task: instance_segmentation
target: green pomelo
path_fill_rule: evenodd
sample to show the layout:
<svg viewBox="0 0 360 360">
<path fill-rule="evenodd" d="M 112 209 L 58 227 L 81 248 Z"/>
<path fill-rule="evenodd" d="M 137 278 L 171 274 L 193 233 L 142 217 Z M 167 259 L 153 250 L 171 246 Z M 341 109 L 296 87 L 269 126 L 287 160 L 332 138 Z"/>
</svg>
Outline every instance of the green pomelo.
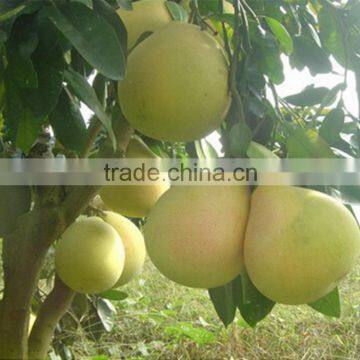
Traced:
<svg viewBox="0 0 360 360">
<path fill-rule="evenodd" d="M 164 0 L 143 0 L 132 3 L 132 10 L 119 9 L 117 11 L 126 28 L 128 37 L 128 49 L 132 49 L 141 36 L 143 34 L 147 32 L 153 32 L 168 24 L 172 19 Z"/>
<path fill-rule="evenodd" d="M 244 251 L 245 265 L 251 279 L 260 292 L 274 301 L 285 304 L 301 304 L 313 302 L 324 296 L 336 287 L 340 279 L 344 277 L 355 264 L 360 252 L 360 234 L 358 225 L 350 212 L 338 201 L 322 193 L 312 190 L 297 187 L 281 186 L 268 186 L 257 188 L 252 197 L 250 215 L 245 238 Z"/>
<path fill-rule="evenodd" d="M 202 138 L 219 127 L 227 112 L 230 104 L 230 98 L 228 84 L 228 66 L 221 46 L 205 31 L 201 30 L 198 26 L 173 21 L 139 44 L 129 55 L 126 80 L 120 82 L 118 87 L 120 105 L 126 118 L 135 129 L 152 138 L 168 141 L 190 141 Z"/>
<path fill-rule="evenodd" d="M 162 274 L 174 281 L 185 286 L 201 288 L 211 288 L 220 286 L 229 282 L 239 274 L 243 265 L 243 241 L 250 203 L 250 192 L 246 186 L 175 186 L 165 193 L 152 210 L 145 226 L 144 232 L 147 251 L 152 261 Z"/>
<path fill-rule="evenodd" d="M 104 220 L 117 231 L 124 245 L 125 251 L 125 263 L 123 271 L 119 279 L 114 287 L 118 287 L 124 285 L 141 273 L 145 261 L 146 253 L 144 239 L 142 234 L 138 228 L 128 219 L 114 212 L 104 212 Z"/>
<path fill-rule="evenodd" d="M 147 216 L 150 210 L 155 204 L 160 197 L 169 187 L 168 183 L 161 183 L 157 182 L 152 185 L 130 185 L 108 186 L 104 186 L 101 191 L 100 194 L 102 200 L 108 208 L 125 216 L 135 218 L 141 218 Z M 141 139 L 136 137 L 136 138 L 131 139 L 127 151 L 127 157 L 130 158 L 147 159 L 152 158 L 156 159 L 157 157 L 147 146 Z"/>
<path fill-rule="evenodd" d="M 55 258 L 56 272 L 64 283 L 73 290 L 82 293 L 99 293 L 107 290 L 113 287 L 119 279 L 123 271 L 125 259 L 125 253 L 124 246 L 119 235 L 114 228 L 98 217 L 92 217 L 79 220 L 69 226 L 60 239 L 56 251 Z"/>
</svg>

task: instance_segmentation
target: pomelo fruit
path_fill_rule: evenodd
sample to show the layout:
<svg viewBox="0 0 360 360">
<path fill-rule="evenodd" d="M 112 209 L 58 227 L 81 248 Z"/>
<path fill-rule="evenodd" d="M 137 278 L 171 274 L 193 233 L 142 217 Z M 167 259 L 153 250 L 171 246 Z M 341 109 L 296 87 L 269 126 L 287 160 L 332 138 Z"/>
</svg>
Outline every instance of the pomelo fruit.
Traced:
<svg viewBox="0 0 360 360">
<path fill-rule="evenodd" d="M 166 6 L 164 0 L 140 0 L 132 3 L 132 10 L 118 9 L 117 12 L 126 27 L 128 38 L 128 49 L 132 49 L 142 34 L 149 32 L 153 32 L 166 25 L 172 20 L 171 15 Z"/>
<path fill-rule="evenodd" d="M 100 194 L 102 200 L 108 208 L 125 216 L 135 218 L 141 218 L 147 216 L 150 210 L 164 192 L 168 190 L 169 186 L 168 182 L 161 183 L 157 182 L 152 185 L 131 185 L 105 186 L 101 189 Z M 131 139 L 127 150 L 127 158 L 149 159 L 151 158 L 156 159 L 157 157 L 140 138 L 136 137 Z"/>
<path fill-rule="evenodd" d="M 119 82 L 118 90 L 120 105 L 126 118 L 133 127 L 142 133 L 153 138 L 166 141 L 190 141 L 202 138 L 220 126 L 228 110 L 230 103 L 230 97 L 228 85 L 228 65 L 221 46 L 205 31 L 194 25 L 173 21 L 166 26 L 156 32 L 136 47 L 128 57 L 126 79 Z"/>
<path fill-rule="evenodd" d="M 274 301 L 285 304 L 302 304 L 316 301 L 334 289 L 338 283 L 355 264 L 360 252 L 360 234 L 358 225 L 349 211 L 339 202 L 331 197 L 316 191 L 297 187 L 283 186 L 265 186 L 257 188 L 252 196 L 250 216 L 247 228 L 244 246 L 244 254 L 246 269 L 251 279 L 260 292 Z"/>
<path fill-rule="evenodd" d="M 174 281 L 185 286 L 200 288 L 211 288 L 223 285 L 234 279 L 241 271 L 243 264 L 243 241 L 250 203 L 250 192 L 246 186 L 210 186 L 197 185 L 193 186 L 175 186 L 166 192 L 151 211 L 144 229 L 145 240 L 147 251 L 152 261 L 162 274 Z"/>
<path fill-rule="evenodd" d="M 114 287 L 118 287 L 126 284 L 137 275 L 141 273 L 145 261 L 146 253 L 144 239 L 141 232 L 134 223 L 119 214 L 112 212 L 104 212 L 104 216 L 103 219 L 117 231 L 123 243 L 125 250 L 125 263 L 123 271 L 119 279 Z"/>
<path fill-rule="evenodd" d="M 123 271 L 125 259 L 125 252 L 123 244 L 117 232 L 114 228 L 98 217 L 92 217 L 79 220 L 69 226 L 60 239 L 56 248 L 55 259 L 56 272 L 64 283 L 73 290 L 82 293 L 99 293 L 112 288 L 119 279 Z"/>
</svg>

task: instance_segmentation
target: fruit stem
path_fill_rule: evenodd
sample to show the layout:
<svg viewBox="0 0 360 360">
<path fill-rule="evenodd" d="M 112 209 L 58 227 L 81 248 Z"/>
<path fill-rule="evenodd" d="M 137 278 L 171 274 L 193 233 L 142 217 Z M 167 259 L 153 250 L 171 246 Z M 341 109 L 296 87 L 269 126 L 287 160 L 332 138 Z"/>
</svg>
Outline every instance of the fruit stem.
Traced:
<svg viewBox="0 0 360 360">
<path fill-rule="evenodd" d="M 88 131 L 88 136 L 85 148 L 83 152 L 81 157 L 85 158 L 89 155 L 92 149 L 97 136 L 100 132 L 102 128 L 102 124 L 96 117 L 92 117 L 90 121 L 90 123 Z"/>
<path fill-rule="evenodd" d="M 234 0 L 233 4 L 235 11 L 235 22 L 234 26 L 235 32 L 234 36 L 235 36 L 234 52 L 230 62 L 230 89 L 234 99 L 236 107 L 239 113 L 239 119 L 241 123 L 245 123 L 245 115 L 244 111 L 243 102 L 240 94 L 237 87 L 237 73 L 239 57 L 240 49 L 240 28 L 239 23 L 240 5 L 239 0 Z"/>
</svg>

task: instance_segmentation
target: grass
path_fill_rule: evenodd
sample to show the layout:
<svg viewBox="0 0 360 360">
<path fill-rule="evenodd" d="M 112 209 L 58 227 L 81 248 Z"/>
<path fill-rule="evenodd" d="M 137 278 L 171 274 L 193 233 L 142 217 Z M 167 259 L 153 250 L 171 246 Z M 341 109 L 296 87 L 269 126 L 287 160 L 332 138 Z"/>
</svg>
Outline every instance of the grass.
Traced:
<svg viewBox="0 0 360 360">
<path fill-rule="evenodd" d="M 238 314 L 233 325 L 225 329 L 217 317 L 206 291 L 182 287 L 166 279 L 148 262 L 142 275 L 122 289 L 129 294 L 128 298 L 115 304 L 117 311 L 115 325 L 112 331 L 103 335 L 98 342 L 90 341 L 81 329 L 76 330 L 76 343 L 71 347 L 76 359 L 90 359 L 94 360 L 123 359 L 131 360 L 144 359 L 173 359 L 220 360 L 225 359 L 264 360 L 285 359 L 283 360 L 337 359 L 358 360 L 360 355 L 360 264 L 345 278 L 340 287 L 342 302 L 342 315 L 340 319 L 331 319 L 317 313 L 307 306 L 290 306 L 276 305 L 272 313 L 254 329 L 248 327 Z"/>
<path fill-rule="evenodd" d="M 167 280 L 148 262 L 144 274 L 122 289 L 130 294 L 126 300 L 117 303 L 117 317 L 114 329 L 109 333 L 102 336 L 101 340 L 96 343 L 88 341 L 80 332 L 74 350 L 76 358 L 113 359 L 199 359 L 203 360 L 240 359 L 290 359 L 360 359 L 360 265 L 344 280 L 340 289 L 342 297 L 342 319 L 327 318 L 306 306 L 297 307 L 277 305 L 270 316 L 253 329 L 248 327 L 238 314 L 234 324 L 225 329 L 216 315 L 206 291 L 184 288 Z"/>
</svg>

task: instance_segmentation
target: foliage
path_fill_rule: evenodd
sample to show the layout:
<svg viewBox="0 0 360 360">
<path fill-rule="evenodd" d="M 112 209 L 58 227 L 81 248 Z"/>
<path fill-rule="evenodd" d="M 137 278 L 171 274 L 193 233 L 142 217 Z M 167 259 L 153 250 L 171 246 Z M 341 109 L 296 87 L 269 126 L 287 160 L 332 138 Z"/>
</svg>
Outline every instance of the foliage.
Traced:
<svg viewBox="0 0 360 360">
<path fill-rule="evenodd" d="M 222 29 L 223 41 L 231 69 L 231 90 L 236 100 L 220 130 L 224 155 L 228 157 L 244 156 L 252 139 L 261 143 L 281 157 L 295 158 L 348 157 L 359 157 L 360 130 L 358 117 L 346 110 L 343 99 L 350 71 L 354 72 L 360 90 L 360 4 L 357 0 L 339 1 L 317 0 L 227 1 L 235 6 L 234 14 L 224 13 L 221 0 L 192 0 L 190 15 L 175 2 L 168 2 L 167 6 L 173 18 L 182 21 L 191 21 L 211 30 Z M 122 118 L 117 104 L 116 85 L 126 74 L 126 29 L 114 10 L 118 7 L 131 8 L 131 0 L 48 0 L 4 0 L 0 4 L 0 152 L 2 157 L 16 156 L 31 157 L 43 134 L 55 134 L 47 143 L 51 156 L 61 154 L 68 157 L 96 156 L 101 142 L 112 152 L 117 149 L 117 122 Z M 237 308 L 248 325 L 253 326 L 270 312 L 274 304 L 259 293 L 245 274 L 224 287 L 209 290 L 211 299 L 222 321 L 228 326 L 234 319 Z M 310 86 L 297 93 L 282 99 L 275 89 L 285 78 L 283 63 L 285 56 L 289 59 L 291 66 L 299 70 L 308 69 L 312 75 L 332 73 L 334 59 L 344 67 L 343 81 L 332 88 Z M 127 295 L 122 292 L 111 291 L 96 297 L 86 297 L 83 301 L 85 312 L 91 313 L 94 321 L 89 323 L 90 316 L 75 316 L 75 323 L 86 321 L 88 327 L 98 323 L 100 329 L 111 331 L 114 310 L 109 300 L 124 300 Z M 155 152 L 181 158 L 195 156 L 199 158 L 217 156 L 206 140 L 189 143 L 167 143 L 144 138 Z M 337 289 L 310 307 L 329 316 L 340 316 L 340 303 Z M 208 333 L 195 330 L 192 325 L 185 323 L 178 328 L 168 328 L 167 333 L 172 336 L 192 338 L 205 344 L 214 340 Z M 331 194 L 335 193 L 347 202 L 360 198 L 359 187 L 330 187 L 323 190 Z M 70 326 L 76 300 L 70 312 L 62 320 L 57 330 L 57 337 Z M 89 126 L 79 110 L 83 102 L 95 113 Z M 58 342 L 55 350 L 66 358 L 67 344 Z M 45 277 L 53 276 L 50 271 Z"/>
</svg>

